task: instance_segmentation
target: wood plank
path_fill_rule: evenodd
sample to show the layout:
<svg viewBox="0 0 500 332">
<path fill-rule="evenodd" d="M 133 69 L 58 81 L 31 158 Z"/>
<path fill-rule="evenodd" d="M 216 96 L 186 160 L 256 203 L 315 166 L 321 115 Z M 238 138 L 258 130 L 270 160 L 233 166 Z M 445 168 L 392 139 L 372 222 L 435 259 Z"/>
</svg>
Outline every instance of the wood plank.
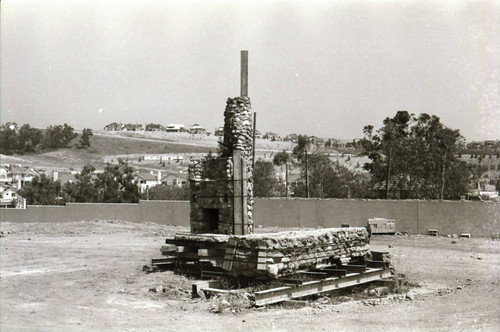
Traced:
<svg viewBox="0 0 500 332">
<path fill-rule="evenodd" d="M 247 97 L 248 95 L 248 51 L 246 50 L 242 50 L 241 53 L 241 72 L 240 77 L 241 75 L 241 80 L 240 93 L 241 97 Z"/>
<path fill-rule="evenodd" d="M 281 287 L 258 292 L 255 293 L 255 305 L 258 306 L 281 302 L 285 300 L 289 300 L 320 293 L 357 285 L 391 277 L 392 273 L 390 269 L 374 269 L 364 273 L 354 273 L 341 278 L 328 278 L 323 280 L 309 281 L 295 287 Z"/>
<path fill-rule="evenodd" d="M 192 284 L 192 289 L 191 294 L 192 298 L 196 298 L 200 297 L 199 292 L 204 288 L 215 288 L 220 287 L 221 280 L 208 280 L 206 281 L 197 281 Z"/>
<path fill-rule="evenodd" d="M 366 265 L 360 265 L 348 264 L 346 265 L 342 265 L 342 269 L 345 269 L 349 271 L 347 272 L 356 272 L 354 273 L 365 272 L 366 270 Z"/>
<path fill-rule="evenodd" d="M 241 174 L 240 178 L 241 180 L 241 205 L 242 209 L 241 211 L 242 215 L 241 220 L 242 223 L 241 228 L 241 234 L 245 235 L 248 234 L 247 228 L 248 222 L 248 215 L 247 192 L 247 185 L 246 168 L 247 168 L 246 164 L 246 160 L 242 157 L 240 161 L 241 163 L 241 170 L 240 168 Z"/>
<path fill-rule="evenodd" d="M 241 163 L 242 155 L 242 151 L 236 149 L 233 153 L 233 235 L 243 235 L 242 229 L 235 226 L 243 224 L 242 216 L 243 210 L 242 202 L 241 198 L 242 194 L 241 180 L 242 182 L 242 167 Z"/>
<path fill-rule="evenodd" d="M 222 268 L 227 271 L 232 271 L 233 265 L 234 256 L 236 252 L 237 248 L 237 246 L 236 242 L 232 237 L 228 242 L 228 246 L 226 247 L 226 251 L 224 257 L 224 261 L 222 265 Z"/>
</svg>

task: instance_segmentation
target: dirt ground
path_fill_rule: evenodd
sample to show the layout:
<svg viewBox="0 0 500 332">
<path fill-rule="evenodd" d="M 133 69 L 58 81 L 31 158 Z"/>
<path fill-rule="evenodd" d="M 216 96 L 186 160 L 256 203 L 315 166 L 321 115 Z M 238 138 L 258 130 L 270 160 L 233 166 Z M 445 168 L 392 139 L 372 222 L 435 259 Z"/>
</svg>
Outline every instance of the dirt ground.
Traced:
<svg viewBox="0 0 500 332">
<path fill-rule="evenodd" d="M 410 295 L 396 294 L 380 298 L 367 296 L 361 290 L 354 294 L 343 291 L 332 297 L 315 297 L 307 307 L 290 309 L 277 305 L 266 308 L 250 308 L 233 314 L 230 310 L 214 314 L 213 309 L 218 299 L 190 299 L 191 280 L 168 271 L 146 274 L 142 269 L 152 258 L 160 256 L 159 250 L 166 236 L 185 229 L 178 227 L 105 221 L 84 221 L 63 223 L 1 223 L 0 308 L 0 331 L 111 331 L 316 331 L 472 331 L 500 331 L 500 296 L 499 283 L 500 261 L 500 241 L 485 239 L 452 239 L 444 237 L 435 238 L 423 236 L 397 237 L 385 236 L 372 238 L 372 250 L 391 251 L 396 270 L 407 275 L 409 281 L 422 287 L 411 288 Z M 165 289 L 159 293 L 149 291 L 159 286 Z"/>
</svg>

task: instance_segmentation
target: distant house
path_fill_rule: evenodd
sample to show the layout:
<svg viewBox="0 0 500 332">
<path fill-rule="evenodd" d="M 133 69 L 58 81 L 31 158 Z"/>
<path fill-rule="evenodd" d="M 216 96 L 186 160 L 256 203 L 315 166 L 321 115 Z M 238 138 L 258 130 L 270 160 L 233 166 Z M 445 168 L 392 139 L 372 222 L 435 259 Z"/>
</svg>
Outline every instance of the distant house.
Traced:
<svg viewBox="0 0 500 332">
<path fill-rule="evenodd" d="M 144 131 L 143 125 L 141 124 L 126 124 L 122 126 L 122 131 Z"/>
<path fill-rule="evenodd" d="M 166 126 L 166 132 L 185 132 L 187 131 L 184 126 L 183 124 L 177 124 L 171 123 Z"/>
<path fill-rule="evenodd" d="M 152 171 L 148 172 L 138 172 L 134 175 L 134 179 L 137 186 L 138 186 L 139 190 L 140 193 L 144 193 L 148 189 L 158 185 L 161 183 L 161 173 L 160 171 L 156 174 Z"/>
<path fill-rule="evenodd" d="M 18 195 L 16 191 L 11 188 L 6 188 L 0 187 L 0 196 L 1 194 L 0 202 L 0 206 L 5 207 L 10 206 L 15 204 L 17 207 L 17 202 L 22 199 L 22 197 Z"/>
<path fill-rule="evenodd" d="M 69 183 L 73 183 L 76 179 L 74 174 L 70 172 L 64 171 L 53 171 L 51 175 L 52 180 L 54 181 L 58 181 L 62 184 Z"/>
<path fill-rule="evenodd" d="M 488 149 L 495 149 L 500 147 L 500 142 L 495 140 L 485 140 L 484 142 L 484 146 Z"/>
<path fill-rule="evenodd" d="M 298 136 L 300 135 L 294 134 L 290 134 L 288 135 L 283 139 L 286 141 L 290 141 L 295 143 L 298 142 Z"/>
<path fill-rule="evenodd" d="M 468 194 L 466 194 L 468 195 L 470 200 L 472 197 L 480 197 L 482 201 L 483 200 L 486 200 L 499 201 L 499 194 L 497 190 L 496 192 L 496 187 L 497 186 L 484 183 L 484 184 L 478 182 L 478 187 L 475 189 L 470 190 Z"/>
<path fill-rule="evenodd" d="M 280 141 L 282 140 L 281 136 L 280 136 L 276 133 L 270 132 L 266 132 L 266 133 L 263 137 L 264 139 L 268 139 L 272 141 Z"/>
<path fill-rule="evenodd" d="M 345 144 L 345 148 L 349 149 L 353 149 L 353 150 L 357 147 L 358 143 L 354 140 L 353 141 L 347 142 Z"/>
<path fill-rule="evenodd" d="M 180 187 L 186 185 L 187 181 L 187 176 L 183 175 L 185 174 L 181 174 L 167 173 L 169 174 L 165 175 L 161 178 L 161 184 L 163 185 Z"/>
<path fill-rule="evenodd" d="M 466 144 L 467 149 L 474 150 L 479 150 L 488 151 L 500 149 L 500 141 L 498 140 L 486 140 L 482 141 L 473 141 Z"/>
<path fill-rule="evenodd" d="M 5 166 L 1 166 L 0 169 L 0 185 L 4 185 L 4 186 L 8 184 L 12 184 L 12 175 L 10 172 L 9 168 Z"/>
<path fill-rule="evenodd" d="M 345 148 L 345 143 L 337 139 L 332 138 L 328 140 L 330 147 L 335 148 Z"/>
<path fill-rule="evenodd" d="M 149 189 L 158 185 L 177 186 L 184 186 L 187 182 L 187 177 L 182 174 L 168 173 L 163 176 L 161 171 L 155 172 L 151 171 L 149 172 L 137 172 L 134 176 L 135 182 L 139 189 L 140 193 L 144 193 Z"/>
<path fill-rule="evenodd" d="M 147 124 L 145 128 L 146 131 L 166 131 L 166 128 L 160 124 L 150 123 L 151 124 Z"/>
<path fill-rule="evenodd" d="M 309 139 L 312 144 L 317 146 L 320 147 L 324 146 L 324 139 L 320 138 L 316 136 L 310 136 Z"/>
<path fill-rule="evenodd" d="M 31 183 L 35 177 L 40 177 L 41 173 L 41 172 L 35 169 L 30 167 L 25 167 L 13 166 L 10 168 L 10 172 L 12 175 L 12 184 L 15 188 L 20 189 L 26 185 L 27 183 Z"/>
<path fill-rule="evenodd" d="M 104 129 L 106 131 L 118 131 L 122 130 L 122 124 L 120 123 L 114 122 L 105 126 Z"/>
<path fill-rule="evenodd" d="M 189 130 L 189 133 L 192 134 L 206 134 L 206 129 L 202 127 L 198 124 L 193 124 Z"/>
<path fill-rule="evenodd" d="M 217 127 L 214 132 L 214 136 L 223 136 L 224 134 L 224 127 Z"/>
</svg>

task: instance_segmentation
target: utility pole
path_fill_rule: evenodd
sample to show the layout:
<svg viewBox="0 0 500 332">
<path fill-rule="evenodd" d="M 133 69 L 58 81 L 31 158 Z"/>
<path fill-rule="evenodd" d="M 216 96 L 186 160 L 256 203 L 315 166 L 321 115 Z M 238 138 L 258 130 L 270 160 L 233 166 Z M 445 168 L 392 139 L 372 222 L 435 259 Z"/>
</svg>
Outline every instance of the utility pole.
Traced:
<svg viewBox="0 0 500 332">
<path fill-rule="evenodd" d="M 440 200 L 443 200 L 444 192 L 445 182 L 445 178 L 446 160 L 447 158 L 448 146 L 445 151 L 443 164 L 442 173 L 442 182 L 440 196 Z"/>
<path fill-rule="evenodd" d="M 392 146 L 389 151 L 389 157 L 387 169 L 386 189 L 386 199 L 389 199 L 389 188 L 390 174 L 391 168 L 392 150 Z"/>
<path fill-rule="evenodd" d="M 308 169 L 308 152 L 306 148 L 305 153 L 305 162 L 306 170 L 305 168 L 306 182 L 306 188 L 307 198 L 310 198 L 309 186 Z"/>
<path fill-rule="evenodd" d="M 289 166 L 287 162 L 285 165 L 285 194 L 287 195 L 285 195 L 288 199 L 288 176 Z"/>
</svg>

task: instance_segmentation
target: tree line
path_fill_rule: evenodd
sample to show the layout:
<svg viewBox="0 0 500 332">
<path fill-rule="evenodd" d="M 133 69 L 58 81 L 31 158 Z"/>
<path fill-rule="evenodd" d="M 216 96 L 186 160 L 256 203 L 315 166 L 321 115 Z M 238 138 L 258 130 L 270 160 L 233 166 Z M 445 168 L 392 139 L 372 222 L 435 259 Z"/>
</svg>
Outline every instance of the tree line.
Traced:
<svg viewBox="0 0 500 332">
<path fill-rule="evenodd" d="M 424 113 L 417 116 L 406 111 L 398 111 L 395 116 L 384 119 L 381 127 L 377 131 L 373 125 L 368 125 L 363 128 L 364 138 L 357 143 L 362 147 L 362 155 L 368 156 L 370 161 L 362 166 L 368 173 L 356 172 L 331 160 L 328 153 L 311 144 L 309 137 L 300 135 L 291 155 L 284 151 L 276 154 L 273 160 L 274 165 L 289 165 L 300 168 L 300 177 L 293 189 L 293 197 L 330 198 L 374 198 L 397 199 L 443 199 L 456 200 L 469 191 L 472 183 L 480 178 L 483 172 L 481 166 L 469 164 L 459 158 L 464 139 L 459 131 L 445 126 L 437 116 Z M 255 168 L 255 195 L 262 197 L 278 196 L 279 184 L 277 180 L 272 181 Z M 272 172 L 270 162 L 266 163 L 267 174 Z M 257 162 L 256 166 L 263 167 L 266 162 Z"/>
<path fill-rule="evenodd" d="M 289 192 L 294 197 L 325 198 L 375 198 L 398 199 L 458 199 L 469 190 L 472 181 L 479 179 L 482 173 L 480 167 L 471 165 L 459 159 L 459 150 L 463 140 L 459 131 L 446 127 L 437 116 L 424 113 L 417 116 L 406 111 L 398 111 L 394 117 L 387 117 L 377 131 L 373 125 L 364 126 L 364 138 L 359 142 L 370 161 L 362 166 L 367 172 L 354 171 L 332 160 L 326 151 L 311 144 L 309 137 L 300 135 L 292 153 L 280 152 L 274 155 L 273 161 L 256 160 L 254 167 L 254 196 L 259 197 L 284 196 L 287 185 L 276 176 L 276 167 L 286 166 L 301 173 Z M 80 174 L 76 174 L 77 181 L 63 185 L 44 176 L 36 179 L 20 191 L 21 196 L 27 198 L 29 204 L 60 204 L 66 202 L 136 202 L 140 199 L 174 199 L 185 200 L 189 199 L 189 188 L 159 185 L 149 189 L 146 193 L 140 194 L 133 178 L 134 169 L 120 160 L 118 165 L 107 165 L 103 173 L 95 174 L 95 168 L 89 165 L 85 166 Z M 64 127 L 55 133 L 64 133 Z"/>
<path fill-rule="evenodd" d="M 372 125 L 365 126 L 363 131 L 365 136 L 362 142 L 365 153 L 369 158 L 371 162 L 365 164 L 364 168 L 370 173 L 372 186 L 383 192 L 384 198 L 393 199 L 459 199 L 461 195 L 467 192 L 472 181 L 477 179 L 480 174 L 470 165 L 458 158 L 463 139 L 459 131 L 449 128 L 442 124 L 439 117 L 424 113 L 417 116 L 406 111 L 398 111 L 394 117 L 384 119 L 382 127 L 375 131 Z"/>
<path fill-rule="evenodd" d="M 139 201 L 140 195 L 137 187 L 134 181 L 134 169 L 126 163 L 120 160 L 118 165 L 111 164 L 107 164 L 102 173 L 95 173 L 95 167 L 91 165 L 84 166 L 81 172 L 75 175 L 76 181 L 63 184 L 43 174 L 39 177 L 35 177 L 32 182 L 27 184 L 19 190 L 19 195 L 26 199 L 29 205 L 61 205 L 67 202 L 121 203 L 135 203 Z"/>
<path fill-rule="evenodd" d="M 70 144 L 78 135 L 71 126 L 65 123 L 64 125 L 51 125 L 44 130 L 32 127 L 28 124 L 25 124 L 20 127 L 13 122 L 0 125 L 0 153 L 9 155 L 14 154 L 18 154 L 42 152 L 44 150 L 57 149 L 69 147 Z M 80 139 L 77 145 L 78 148 L 85 148 L 90 147 L 90 137 L 94 136 L 91 129 L 85 128 L 80 136 Z"/>
<path fill-rule="evenodd" d="M 299 135 L 296 145 L 291 154 L 284 151 L 275 154 L 272 163 L 267 161 L 259 161 L 255 162 L 254 177 L 255 197 L 286 196 L 312 198 L 363 198 L 367 196 L 367 187 L 368 177 L 364 175 L 351 170 L 343 165 L 340 165 L 338 161 L 334 162 L 326 151 L 312 144 L 310 138 L 305 135 Z M 280 183 L 274 175 L 274 166 L 284 166 L 291 170 L 299 170 L 300 174 L 298 181 L 292 181 L 285 179 L 289 184 Z"/>
<path fill-rule="evenodd" d="M 26 199 L 28 205 L 62 205 L 68 202 L 91 203 L 137 203 L 140 199 L 163 200 L 189 200 L 189 190 L 187 186 L 179 187 L 175 186 L 159 185 L 148 189 L 148 191 L 141 194 L 137 185 L 134 180 L 135 169 L 120 159 L 118 164 L 107 164 L 103 172 L 95 172 L 95 167 L 91 165 L 85 165 L 79 174 L 75 174 L 75 181 L 62 184 L 43 174 L 34 178 L 32 182 L 27 184 L 19 190 L 20 196 Z"/>
</svg>

